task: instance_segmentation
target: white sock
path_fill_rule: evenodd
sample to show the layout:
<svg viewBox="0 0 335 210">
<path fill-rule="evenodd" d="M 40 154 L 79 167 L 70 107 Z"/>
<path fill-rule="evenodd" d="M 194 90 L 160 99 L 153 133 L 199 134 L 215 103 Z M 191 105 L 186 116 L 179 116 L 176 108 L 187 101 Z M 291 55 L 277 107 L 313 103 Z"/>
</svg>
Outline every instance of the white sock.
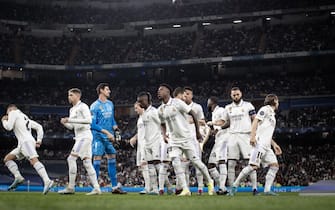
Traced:
<svg viewBox="0 0 335 210">
<path fill-rule="evenodd" d="M 225 164 L 219 164 L 220 176 L 220 187 L 219 185 L 220 189 L 222 189 L 224 191 L 226 190 L 225 183 L 226 185 L 227 173 L 227 165 Z"/>
<path fill-rule="evenodd" d="M 210 168 L 209 171 L 209 172 L 211 176 L 214 180 L 216 184 L 216 186 L 219 186 L 220 184 L 220 175 L 216 167 L 212 167 L 214 168 Z"/>
<path fill-rule="evenodd" d="M 196 176 L 198 184 L 198 190 L 202 189 L 200 190 L 202 190 L 204 186 L 203 178 L 204 180 L 204 178 L 200 170 L 196 168 Z"/>
<path fill-rule="evenodd" d="M 177 157 L 175 158 L 173 158 L 172 163 L 175 173 L 177 181 L 177 189 L 188 189 L 187 185 L 186 184 L 185 176 L 183 168 L 182 168 L 180 159 Z"/>
<path fill-rule="evenodd" d="M 77 162 L 76 164 L 77 157 L 75 157 L 71 155 L 67 158 L 67 159 L 69 171 L 69 181 L 68 188 L 73 189 L 75 188 L 75 183 L 77 172 Z"/>
<path fill-rule="evenodd" d="M 185 174 L 186 185 L 189 186 L 190 174 L 189 168 L 190 162 L 188 161 L 182 161 L 181 164 Z"/>
<path fill-rule="evenodd" d="M 142 171 L 142 175 L 144 179 L 145 185 L 145 189 L 148 193 L 150 190 L 150 178 L 148 165 L 147 164 L 142 166 L 141 165 Z"/>
<path fill-rule="evenodd" d="M 50 180 L 47 173 L 45 168 L 43 164 L 42 163 L 38 161 L 39 162 L 36 162 L 33 166 L 39 175 L 43 180 L 44 184 L 47 184 L 48 180 L 49 182 Z"/>
<path fill-rule="evenodd" d="M 150 181 L 151 187 L 153 191 L 158 191 L 157 175 L 156 169 L 154 165 L 152 164 L 148 164 L 149 171 Z"/>
<path fill-rule="evenodd" d="M 237 187 L 239 186 L 240 182 L 246 178 L 253 170 L 254 172 L 254 168 L 251 166 L 249 165 L 244 168 L 243 169 L 240 173 L 236 180 L 235 181 L 232 186 Z"/>
<path fill-rule="evenodd" d="M 271 166 L 268 171 L 265 178 L 266 179 L 265 183 L 264 192 L 269 192 L 271 189 L 271 187 L 276 176 L 276 174 L 279 169 L 280 168 Z"/>
<path fill-rule="evenodd" d="M 253 191 L 254 190 L 256 189 L 257 191 L 257 174 L 256 170 L 255 170 L 251 172 L 249 176 L 251 181 Z"/>
<path fill-rule="evenodd" d="M 237 161 L 235 160 L 228 160 L 228 167 L 227 171 L 228 179 L 228 185 L 231 186 L 233 185 L 235 178 L 235 169 Z"/>
<path fill-rule="evenodd" d="M 91 183 L 93 186 L 93 187 L 97 189 L 101 187 L 99 185 L 98 183 L 95 169 L 93 168 L 92 161 L 91 159 L 85 159 L 84 161 L 83 159 L 83 164 L 86 170 Z"/>
<path fill-rule="evenodd" d="M 192 161 L 193 166 L 199 169 L 203 175 L 205 180 L 206 180 L 207 183 L 212 182 L 213 182 L 213 181 L 210 176 L 207 168 L 204 164 L 200 159 L 197 159 Z"/>
<path fill-rule="evenodd" d="M 166 179 L 167 175 L 168 177 L 168 171 L 167 173 L 168 168 L 168 164 L 164 163 L 161 163 L 161 165 L 159 173 L 159 190 L 164 190 L 164 186 Z"/>
<path fill-rule="evenodd" d="M 5 164 L 10 172 L 14 175 L 15 178 L 22 177 L 22 174 L 21 176 L 19 169 L 18 171 L 18 167 L 15 161 L 11 160 L 10 160 L 5 163 Z"/>
</svg>

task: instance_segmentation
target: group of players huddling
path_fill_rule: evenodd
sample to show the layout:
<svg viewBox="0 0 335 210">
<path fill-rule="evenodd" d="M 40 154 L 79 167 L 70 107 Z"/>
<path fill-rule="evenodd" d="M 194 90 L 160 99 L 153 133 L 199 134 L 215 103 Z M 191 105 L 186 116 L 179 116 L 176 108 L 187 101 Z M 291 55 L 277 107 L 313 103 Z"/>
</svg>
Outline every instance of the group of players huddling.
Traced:
<svg viewBox="0 0 335 210">
<path fill-rule="evenodd" d="M 193 101 L 193 91 L 191 87 L 179 87 L 174 90 L 167 84 L 160 84 L 157 94 L 161 104 L 157 109 L 152 104 L 152 95 L 148 92 L 140 92 L 134 105 L 135 111 L 138 115 L 137 126 L 137 134 L 128 141 L 133 146 L 137 143 L 137 165 L 141 171 L 145 182 L 145 187 L 141 194 L 164 195 L 166 185 L 168 195 L 174 193 L 180 196 L 188 196 L 192 195 L 189 189 L 190 163 L 195 167 L 198 186 L 198 195 L 202 195 L 205 181 L 209 195 L 213 195 L 217 186 L 216 194 L 234 196 L 241 181 L 249 175 L 252 185 L 253 195 L 257 195 L 257 175 L 256 171 L 261 165 L 269 168 L 265 178 L 264 195 L 278 195 L 270 190 L 279 167 L 276 156 L 281 154 L 281 149 L 272 138 L 276 123 L 275 112 L 279 107 L 278 97 L 272 93 L 265 97 L 264 106 L 256 113 L 254 106 L 250 103 L 243 100 L 241 91 L 237 86 L 231 89 L 232 102 L 224 107 L 218 106 L 218 97 L 209 97 L 207 104 L 208 109 L 211 113 L 211 119 L 206 122 L 202 107 Z M 69 112 L 69 117 L 61 118 L 60 123 L 70 130 L 74 130 L 75 138 L 75 143 L 67 159 L 69 171 L 69 184 L 62 190 L 58 191 L 59 194 L 74 194 L 77 171 L 77 162 L 78 157 L 82 160 L 93 188 L 91 192 L 85 195 L 100 195 L 101 191 L 97 178 L 99 176 L 101 160 L 104 154 L 107 158 L 108 172 L 112 188 L 112 193 L 119 194 L 126 194 L 117 181 L 116 160 L 116 151 L 112 144 L 119 138 L 119 129 L 114 117 L 114 104 L 109 99 L 111 91 L 107 83 L 100 83 L 97 88 L 98 99 L 90 107 L 81 101 L 81 90 L 77 88 L 68 89 L 68 99 L 72 107 Z M 43 137 L 43 129 L 41 125 L 30 119 L 12 103 L 7 108 L 7 113 L 2 118 L 3 127 L 10 132 L 12 129 L 18 141 L 18 147 L 8 153 L 4 159 L 5 164 L 15 179 L 7 190 L 15 190 L 24 180 L 14 160 L 28 159 L 43 180 L 44 184 L 43 194 L 47 194 L 52 187 L 54 182 L 49 178 L 44 166 L 38 159 L 36 148 L 40 147 Z M 210 135 L 215 136 L 215 143 L 211 151 L 207 167 L 202 161 L 202 149 Z M 241 159 L 249 162 L 235 180 L 235 173 L 236 162 Z M 176 186 L 174 192 L 168 177 L 171 162 L 173 167 L 176 179 Z M 32 128 L 37 131 L 36 141 L 31 133 Z M 226 179 L 230 188 L 229 192 L 226 187 Z"/>
</svg>

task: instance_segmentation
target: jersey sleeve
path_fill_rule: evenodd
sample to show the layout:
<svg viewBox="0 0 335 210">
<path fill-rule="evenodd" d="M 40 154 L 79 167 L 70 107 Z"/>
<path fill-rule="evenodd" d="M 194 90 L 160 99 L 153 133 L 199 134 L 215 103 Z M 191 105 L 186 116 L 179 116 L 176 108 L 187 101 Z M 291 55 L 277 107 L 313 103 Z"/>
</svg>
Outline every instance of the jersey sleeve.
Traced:
<svg viewBox="0 0 335 210">
<path fill-rule="evenodd" d="M 92 122 L 91 125 L 91 129 L 101 132 L 102 131 L 102 127 L 97 124 L 98 109 L 97 111 L 95 104 L 96 103 L 93 103 L 90 108 Z"/>
<path fill-rule="evenodd" d="M 187 104 L 181 100 L 179 99 L 175 99 L 175 104 L 177 109 L 181 112 L 188 113 L 192 110 L 191 107 L 187 106 Z"/>
<path fill-rule="evenodd" d="M 79 109 L 83 116 L 83 118 L 69 118 L 68 122 L 70 123 L 83 124 L 91 124 L 92 122 L 92 117 L 89 109 L 87 105 L 85 104 L 86 105 L 81 105 L 80 109 Z"/>
<path fill-rule="evenodd" d="M 16 121 L 17 116 L 16 112 L 10 111 L 12 112 L 9 112 L 8 116 L 8 120 L 3 120 L 2 122 L 3 126 L 6 130 L 11 131 L 13 129 L 15 121 Z"/>
<path fill-rule="evenodd" d="M 164 108 L 160 107 L 158 109 L 158 116 L 160 120 L 161 124 L 165 124 L 165 120 L 163 116 L 162 109 Z"/>
<path fill-rule="evenodd" d="M 254 106 L 250 103 L 249 104 L 249 110 L 248 108 L 249 112 L 249 116 L 252 116 L 256 114 L 256 111 Z"/>
<path fill-rule="evenodd" d="M 159 111 L 155 109 L 152 114 L 152 118 L 155 123 L 160 124 L 161 124 L 161 122 L 158 112 Z"/>
<path fill-rule="evenodd" d="M 196 107 L 198 107 L 197 110 L 197 118 L 198 120 L 205 119 L 203 109 L 201 105 L 200 104 Z"/>
<path fill-rule="evenodd" d="M 229 121 L 229 115 L 227 109 L 227 105 L 223 110 L 222 116 L 222 120 L 226 121 L 225 122 Z"/>
<path fill-rule="evenodd" d="M 256 116 L 257 119 L 261 121 L 263 121 L 267 113 L 266 107 L 264 105 L 258 112 Z"/>
<path fill-rule="evenodd" d="M 117 125 L 115 118 L 115 108 L 113 102 L 112 104 L 112 108 L 113 106 L 112 111 L 112 122 L 111 120 L 112 129 L 114 126 L 118 126 Z"/>
<path fill-rule="evenodd" d="M 30 122 L 31 128 L 35 130 L 37 134 L 37 142 L 41 143 L 44 135 L 44 133 L 42 125 L 33 120 L 30 120 Z"/>
</svg>

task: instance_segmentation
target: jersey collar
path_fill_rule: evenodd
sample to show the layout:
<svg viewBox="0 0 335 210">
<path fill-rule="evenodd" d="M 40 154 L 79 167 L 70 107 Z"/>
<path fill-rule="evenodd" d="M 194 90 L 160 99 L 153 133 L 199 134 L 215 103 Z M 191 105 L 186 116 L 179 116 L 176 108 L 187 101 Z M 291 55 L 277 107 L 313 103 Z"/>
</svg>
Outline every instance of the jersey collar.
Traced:
<svg viewBox="0 0 335 210">
<path fill-rule="evenodd" d="M 233 106 L 237 107 L 242 105 L 244 101 L 243 100 L 242 98 L 239 104 L 237 104 L 234 102 L 232 102 Z"/>
</svg>

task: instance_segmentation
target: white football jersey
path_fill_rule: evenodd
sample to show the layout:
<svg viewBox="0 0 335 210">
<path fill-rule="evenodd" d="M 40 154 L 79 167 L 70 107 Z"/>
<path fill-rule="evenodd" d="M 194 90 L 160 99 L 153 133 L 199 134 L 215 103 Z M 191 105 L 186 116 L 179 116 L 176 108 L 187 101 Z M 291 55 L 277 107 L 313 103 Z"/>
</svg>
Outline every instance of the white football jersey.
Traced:
<svg viewBox="0 0 335 210">
<path fill-rule="evenodd" d="M 14 133 L 18 141 L 18 145 L 20 145 L 25 142 L 28 141 L 35 141 L 34 137 L 32 136 L 31 129 L 32 129 L 36 130 L 37 134 L 37 141 L 40 142 L 42 141 L 44 133 L 43 130 L 42 126 L 38 123 L 30 119 L 23 113 L 20 110 L 16 109 L 18 110 L 13 110 L 9 112 L 8 116 L 8 120 L 3 120 L 2 123 L 4 128 L 9 131 L 13 130 Z"/>
<path fill-rule="evenodd" d="M 204 113 L 201 105 L 197 103 L 193 102 L 186 106 L 189 106 L 194 112 L 197 119 L 198 120 L 204 119 L 205 117 L 204 118 Z M 189 123 L 194 120 L 193 119 L 191 115 L 187 115 L 188 118 L 189 124 L 189 128 L 194 136 L 196 136 L 196 131 L 194 123 Z"/>
<path fill-rule="evenodd" d="M 92 118 L 90 110 L 87 104 L 84 103 L 80 101 L 70 109 L 70 112 L 68 122 L 66 125 L 69 129 L 74 129 L 75 137 L 76 140 L 84 138 L 92 138 L 92 134 L 90 128 L 91 128 Z"/>
<path fill-rule="evenodd" d="M 139 145 L 143 145 L 145 142 L 145 130 L 143 121 L 141 115 L 140 115 L 137 121 L 137 144 Z"/>
<path fill-rule="evenodd" d="M 266 147 L 271 147 L 271 144 L 273 133 L 275 129 L 276 124 L 275 113 L 271 106 L 267 105 L 261 108 L 258 112 L 256 116 L 256 117 L 259 121 L 259 123 L 256 132 L 256 136 L 257 144 L 260 144 Z"/>
<path fill-rule="evenodd" d="M 146 144 L 146 146 L 149 146 L 158 141 L 160 141 L 164 138 L 163 137 L 161 133 L 161 120 L 159 119 L 158 112 L 156 108 L 152 106 L 149 106 L 143 113 L 141 117 L 142 117 L 143 122 L 145 131 L 145 137 L 144 137 Z"/>
<path fill-rule="evenodd" d="M 224 108 L 219 106 L 218 104 L 213 111 L 212 114 L 212 122 L 215 122 L 220 120 L 224 120 L 224 115 L 225 117 L 226 112 Z M 218 126 L 214 125 L 214 129 L 219 130 L 219 131 L 222 130 L 221 126 Z"/>
<path fill-rule="evenodd" d="M 226 105 L 225 109 L 226 111 L 224 118 L 225 121 L 230 121 L 230 132 L 233 133 L 250 133 L 251 131 L 251 116 L 255 115 L 256 114 L 254 106 L 249 102 L 248 102 L 241 100 L 239 104 L 235 104 L 234 102 L 230 104 Z"/>
<path fill-rule="evenodd" d="M 186 103 L 179 99 L 175 98 L 170 98 L 168 102 L 165 104 L 163 103 L 159 108 L 159 117 L 162 123 L 165 123 L 169 132 L 171 141 L 179 142 L 186 141 L 192 139 L 192 135 L 190 130 L 189 128 L 189 124 L 187 116 L 191 109 Z"/>
</svg>

